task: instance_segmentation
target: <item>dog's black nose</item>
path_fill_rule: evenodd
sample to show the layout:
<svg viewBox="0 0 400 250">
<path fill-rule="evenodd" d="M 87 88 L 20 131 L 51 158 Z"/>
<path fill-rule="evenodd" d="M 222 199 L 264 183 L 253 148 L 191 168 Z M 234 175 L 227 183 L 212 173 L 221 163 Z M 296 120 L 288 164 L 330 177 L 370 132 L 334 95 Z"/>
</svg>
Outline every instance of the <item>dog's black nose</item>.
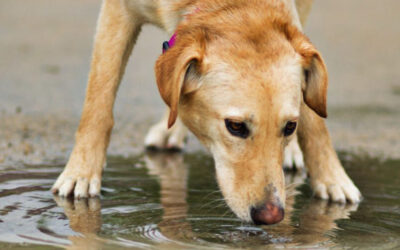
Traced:
<svg viewBox="0 0 400 250">
<path fill-rule="evenodd" d="M 258 225 L 265 224 L 263 225 L 268 225 L 275 224 L 283 220 L 284 216 L 284 210 L 281 206 L 274 204 L 270 202 L 267 202 L 261 206 L 253 208 L 251 208 L 251 217 L 254 223 Z"/>
</svg>

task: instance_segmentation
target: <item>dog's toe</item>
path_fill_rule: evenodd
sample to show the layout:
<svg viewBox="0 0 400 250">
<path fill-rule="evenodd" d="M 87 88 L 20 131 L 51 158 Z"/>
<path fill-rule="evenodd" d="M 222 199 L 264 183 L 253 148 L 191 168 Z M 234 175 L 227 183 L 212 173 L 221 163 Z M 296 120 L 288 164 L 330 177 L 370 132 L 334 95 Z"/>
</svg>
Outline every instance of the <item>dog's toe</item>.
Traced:
<svg viewBox="0 0 400 250">
<path fill-rule="evenodd" d="M 341 203 L 345 203 L 346 201 L 346 199 L 344 193 L 342 189 L 339 185 L 332 185 L 328 187 L 328 191 L 330 198 L 333 202 Z"/>
<path fill-rule="evenodd" d="M 79 177 L 76 183 L 74 191 L 74 195 L 75 199 L 86 198 L 88 197 L 88 191 L 89 183 L 87 178 L 81 177 L 80 179 Z"/>
<path fill-rule="evenodd" d="M 59 177 L 53 185 L 51 189 L 51 190 L 53 193 L 54 194 L 60 193 L 59 192 L 59 190 L 62 184 L 63 184 L 64 178 L 63 180 L 63 175 L 60 175 Z"/>
<path fill-rule="evenodd" d="M 89 195 L 90 197 L 94 197 L 99 196 L 101 188 L 101 182 L 99 177 L 95 177 L 91 179 L 89 189 Z"/>
<path fill-rule="evenodd" d="M 329 198 L 329 197 L 326 186 L 324 184 L 320 183 L 319 183 L 315 185 L 314 190 L 315 194 L 314 195 L 318 198 L 325 200 L 328 200 Z"/>
<path fill-rule="evenodd" d="M 294 168 L 294 164 L 292 154 L 292 152 L 286 148 L 285 147 L 284 155 L 284 159 L 283 166 L 285 169 L 289 169 L 290 170 Z"/>
<path fill-rule="evenodd" d="M 285 148 L 284 153 L 284 158 L 283 167 L 290 170 L 292 169 L 296 169 L 301 170 L 299 169 L 304 169 L 304 163 L 303 154 L 301 150 L 299 145 L 296 137 L 295 139 L 294 137 Z"/>
<path fill-rule="evenodd" d="M 67 178 L 64 178 L 63 182 L 60 187 L 58 191 L 59 196 L 64 197 L 65 197 L 69 196 L 72 192 L 75 184 L 75 180 L 74 179 L 70 177 L 65 177 Z"/>
<path fill-rule="evenodd" d="M 361 193 L 355 185 L 353 185 L 343 189 L 347 201 L 349 201 L 351 203 L 355 204 L 359 203 L 362 199 L 362 197 Z"/>
</svg>

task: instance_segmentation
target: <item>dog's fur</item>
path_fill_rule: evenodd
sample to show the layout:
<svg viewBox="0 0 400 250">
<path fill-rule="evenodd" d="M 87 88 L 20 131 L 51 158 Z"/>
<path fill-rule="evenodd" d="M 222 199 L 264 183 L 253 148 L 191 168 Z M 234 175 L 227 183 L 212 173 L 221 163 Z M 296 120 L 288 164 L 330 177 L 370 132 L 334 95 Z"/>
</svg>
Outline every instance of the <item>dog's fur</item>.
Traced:
<svg viewBox="0 0 400 250">
<path fill-rule="evenodd" d="M 359 202 L 361 195 L 343 169 L 333 148 L 322 117 L 326 117 L 327 71 L 321 55 L 302 32 L 302 28 L 311 6 L 311 0 L 240 0 L 226 1 L 204 0 L 104 0 L 99 18 L 87 91 L 81 120 L 76 136 L 76 144 L 64 171 L 53 186 L 53 191 L 62 196 L 73 194 L 76 198 L 99 195 L 102 173 L 113 122 L 112 110 L 117 89 L 133 46 L 143 24 L 151 23 L 161 27 L 171 34 L 177 32 L 177 44 L 160 57 L 156 64 L 157 82 L 161 96 L 170 109 L 163 120 L 151 129 L 146 139 L 146 144 L 161 147 L 182 147 L 187 126 L 212 153 L 215 161 L 218 182 L 229 206 L 242 220 L 251 221 L 250 208 L 267 203 L 283 206 L 285 198 L 284 179 L 282 167 L 284 148 L 294 136 L 284 137 L 282 131 L 287 121 L 297 121 L 299 141 L 316 196 L 338 202 Z M 231 136 L 225 127 L 224 119 L 245 122 L 250 130 L 250 136 L 246 139 Z M 297 148 L 295 155 L 300 154 Z"/>
</svg>

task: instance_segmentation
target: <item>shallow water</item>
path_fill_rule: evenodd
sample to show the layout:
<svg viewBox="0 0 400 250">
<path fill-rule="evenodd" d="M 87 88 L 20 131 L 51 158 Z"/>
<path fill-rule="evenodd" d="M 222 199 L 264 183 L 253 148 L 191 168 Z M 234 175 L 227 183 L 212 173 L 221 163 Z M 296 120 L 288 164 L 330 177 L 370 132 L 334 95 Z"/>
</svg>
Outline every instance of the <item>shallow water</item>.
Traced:
<svg viewBox="0 0 400 250">
<path fill-rule="evenodd" d="M 313 199 L 304 173 L 287 173 L 286 179 L 289 196 L 286 206 L 286 218 L 282 223 L 272 226 L 257 226 L 240 222 L 226 206 L 216 184 L 212 158 L 202 152 L 189 154 L 171 153 L 149 153 L 130 159 L 111 158 L 104 174 L 102 194 L 100 199 L 74 201 L 53 197 L 49 189 L 64 165 L 58 164 L 43 166 L 26 166 L 0 170 L 0 248 L 19 248 L 65 247 L 73 249 L 90 248 L 154 248 L 162 246 L 166 248 L 272 248 L 276 247 L 301 248 L 334 248 L 391 249 L 400 248 L 400 160 L 387 160 L 383 161 L 365 156 L 341 154 L 342 160 L 348 172 L 362 192 L 365 198 L 360 205 L 339 205 Z"/>
</svg>

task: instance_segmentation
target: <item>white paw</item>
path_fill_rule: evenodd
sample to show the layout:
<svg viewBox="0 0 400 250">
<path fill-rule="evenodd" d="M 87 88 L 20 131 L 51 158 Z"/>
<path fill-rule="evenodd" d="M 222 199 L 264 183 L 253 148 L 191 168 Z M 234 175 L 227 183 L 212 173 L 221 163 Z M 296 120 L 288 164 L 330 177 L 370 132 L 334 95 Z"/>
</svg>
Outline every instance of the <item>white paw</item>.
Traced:
<svg viewBox="0 0 400 250">
<path fill-rule="evenodd" d="M 64 170 L 60 175 L 57 180 L 51 188 L 52 192 L 62 197 L 72 196 L 76 199 L 98 196 L 100 194 L 101 182 L 101 177 L 102 167 L 98 167 L 97 169 L 88 167 L 88 165 L 76 160 L 76 157 L 72 156 Z"/>
<path fill-rule="evenodd" d="M 168 130 L 166 121 L 162 121 L 158 123 L 151 127 L 145 138 L 145 143 L 144 141 L 146 147 L 154 147 L 160 149 L 183 149 L 185 143 L 185 139 L 187 132 L 187 128 L 183 125 L 181 121 L 177 120 L 175 125 Z"/>
<path fill-rule="evenodd" d="M 101 186 L 100 176 L 83 177 L 78 173 L 71 173 L 65 170 L 58 178 L 52 188 L 52 193 L 58 193 L 58 195 L 62 197 L 66 197 L 71 195 L 75 197 L 75 199 L 85 198 L 90 197 L 94 197 L 99 195 Z"/>
<path fill-rule="evenodd" d="M 299 170 L 300 169 L 304 169 L 304 163 L 303 154 L 300 148 L 297 140 L 297 136 L 296 135 L 289 143 L 285 148 L 284 153 L 284 158 L 283 167 L 286 169 L 293 169 L 295 168 Z"/>
<path fill-rule="evenodd" d="M 347 200 L 350 203 L 358 203 L 361 201 L 362 197 L 361 193 L 344 171 L 342 169 L 341 173 L 331 176 L 325 180 L 321 179 L 319 180 L 311 181 L 315 196 L 322 199 L 340 203 L 346 203 Z"/>
<path fill-rule="evenodd" d="M 167 126 L 166 124 L 162 124 L 158 123 L 151 127 L 145 138 L 144 143 L 146 147 L 151 147 L 162 148 L 166 145 L 166 141 L 168 137 L 168 131 Z"/>
</svg>

